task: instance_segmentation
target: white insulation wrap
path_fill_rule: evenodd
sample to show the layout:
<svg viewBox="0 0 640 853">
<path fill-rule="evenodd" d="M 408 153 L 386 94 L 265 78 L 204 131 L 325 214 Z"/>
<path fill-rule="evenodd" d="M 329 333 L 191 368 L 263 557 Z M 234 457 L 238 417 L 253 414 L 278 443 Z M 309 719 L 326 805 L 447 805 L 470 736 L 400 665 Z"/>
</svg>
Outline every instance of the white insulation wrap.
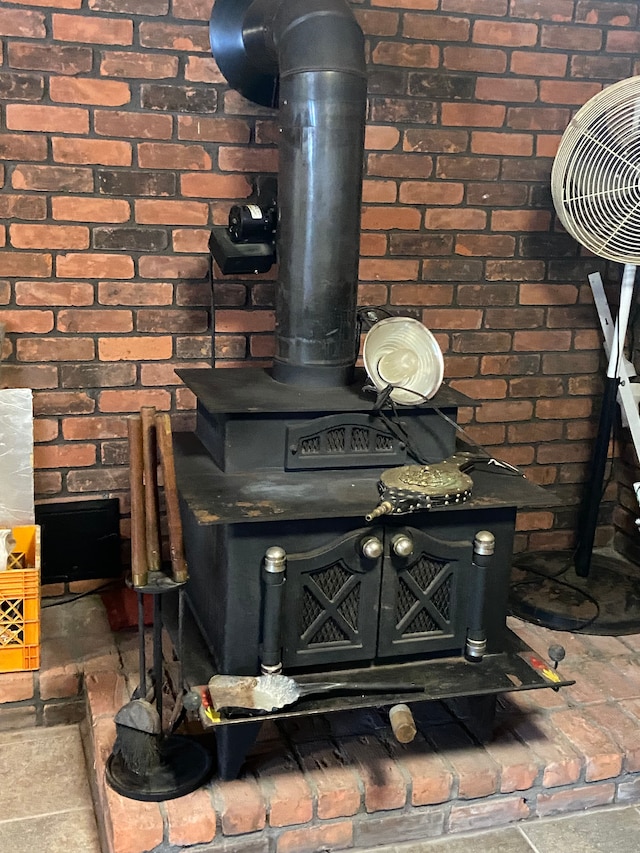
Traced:
<svg viewBox="0 0 640 853">
<path fill-rule="evenodd" d="M 34 523 L 33 443 L 33 397 L 31 389 L 0 389 L 0 527 L 10 527 Z"/>
</svg>

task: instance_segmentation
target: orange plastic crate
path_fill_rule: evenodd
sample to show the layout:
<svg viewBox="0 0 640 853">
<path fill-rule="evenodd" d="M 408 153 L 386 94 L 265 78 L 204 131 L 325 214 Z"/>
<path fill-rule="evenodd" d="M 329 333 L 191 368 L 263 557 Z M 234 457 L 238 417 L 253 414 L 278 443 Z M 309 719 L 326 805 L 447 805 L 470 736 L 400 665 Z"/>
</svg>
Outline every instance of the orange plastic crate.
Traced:
<svg viewBox="0 0 640 853">
<path fill-rule="evenodd" d="M 13 534 L 16 540 L 15 552 L 25 553 L 25 569 L 10 569 L 0 572 L 0 672 L 8 672 L 39 669 L 40 663 L 40 527 L 35 525 L 13 527 Z"/>
</svg>

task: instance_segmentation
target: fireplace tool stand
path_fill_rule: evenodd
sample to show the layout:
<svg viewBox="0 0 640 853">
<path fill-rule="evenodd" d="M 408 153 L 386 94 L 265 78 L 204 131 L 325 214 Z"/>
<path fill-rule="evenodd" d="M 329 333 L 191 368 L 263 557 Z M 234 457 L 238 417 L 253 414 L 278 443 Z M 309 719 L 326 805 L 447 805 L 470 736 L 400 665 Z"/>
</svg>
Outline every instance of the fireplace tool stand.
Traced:
<svg viewBox="0 0 640 853">
<path fill-rule="evenodd" d="M 117 736 L 113 751 L 106 763 L 105 773 L 108 784 L 122 796 L 141 801 L 161 801 L 183 796 L 197 789 L 211 774 L 212 756 L 202 745 L 192 739 L 173 734 L 181 712 L 184 692 L 183 650 L 186 568 L 183 553 L 170 421 L 168 415 L 157 415 L 152 407 L 143 407 L 140 416 L 129 418 L 130 478 L 132 505 L 132 574 L 129 584 L 136 590 L 137 598 L 139 682 L 130 702 L 119 711 L 115 718 Z M 178 593 L 178 627 L 176 648 L 178 663 L 175 706 L 165 732 L 163 706 L 164 666 L 162 648 L 162 600 L 169 593 Z M 157 450 L 160 454 L 168 519 L 172 570 L 167 574 L 161 570 L 161 564 L 157 502 Z M 153 640 L 152 687 L 148 692 L 145 641 L 145 599 L 148 594 L 153 598 Z"/>
</svg>

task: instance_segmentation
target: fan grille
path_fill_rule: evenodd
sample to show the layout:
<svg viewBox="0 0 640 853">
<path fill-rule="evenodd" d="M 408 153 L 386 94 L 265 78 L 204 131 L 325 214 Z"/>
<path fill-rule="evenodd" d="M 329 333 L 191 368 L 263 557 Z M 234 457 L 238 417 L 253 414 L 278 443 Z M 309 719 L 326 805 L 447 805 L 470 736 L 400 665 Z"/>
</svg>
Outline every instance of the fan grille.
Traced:
<svg viewBox="0 0 640 853">
<path fill-rule="evenodd" d="M 553 165 L 551 179 L 552 194 L 556 211 L 563 225 L 574 238 L 597 256 L 622 263 L 640 264 L 640 77 L 632 77 L 606 88 L 588 101 L 577 113 L 563 134 Z"/>
</svg>

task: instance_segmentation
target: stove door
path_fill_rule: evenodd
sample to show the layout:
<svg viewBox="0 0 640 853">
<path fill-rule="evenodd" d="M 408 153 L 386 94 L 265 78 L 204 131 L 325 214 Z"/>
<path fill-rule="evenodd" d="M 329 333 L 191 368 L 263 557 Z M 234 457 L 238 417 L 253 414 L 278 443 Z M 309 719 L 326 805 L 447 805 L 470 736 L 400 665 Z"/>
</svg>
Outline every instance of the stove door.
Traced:
<svg viewBox="0 0 640 853">
<path fill-rule="evenodd" d="M 309 552 L 287 554 L 287 578 L 285 586 L 285 617 L 283 627 L 283 662 L 285 669 L 292 667 L 323 666 L 338 663 L 373 659 L 376 655 L 380 581 L 382 567 L 383 541 L 380 529 L 368 528 L 355 531 L 326 546 Z"/>
<path fill-rule="evenodd" d="M 382 578 L 378 654 L 380 658 L 422 654 L 445 651 L 457 652 L 464 648 L 468 605 L 466 594 L 473 550 L 472 542 L 464 539 L 452 540 L 437 537 L 421 530 L 407 527 L 386 532 Z"/>
</svg>

